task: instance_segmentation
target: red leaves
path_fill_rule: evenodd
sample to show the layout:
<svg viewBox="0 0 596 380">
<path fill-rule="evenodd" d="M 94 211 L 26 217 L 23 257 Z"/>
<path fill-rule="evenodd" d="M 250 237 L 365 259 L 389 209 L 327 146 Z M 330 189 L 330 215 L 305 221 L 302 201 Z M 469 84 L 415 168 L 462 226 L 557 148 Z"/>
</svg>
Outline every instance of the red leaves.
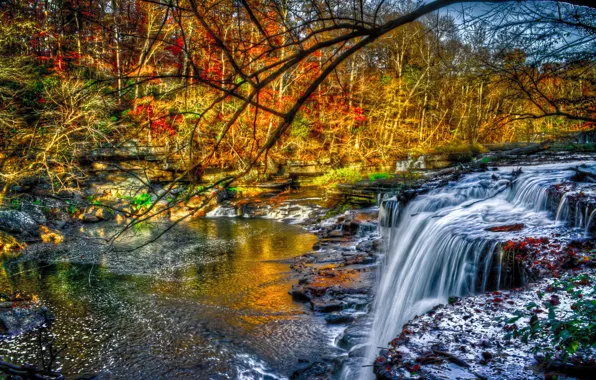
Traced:
<svg viewBox="0 0 596 380">
<path fill-rule="evenodd" d="M 176 129 L 174 123 L 169 120 L 169 116 L 164 118 L 160 118 L 151 122 L 151 126 L 152 134 L 157 135 L 161 135 L 166 134 L 172 136 L 176 133 Z"/>
<path fill-rule="evenodd" d="M 560 304 L 560 300 L 559 296 L 553 294 L 550 299 L 549 301 L 552 306 L 556 306 Z"/>
<path fill-rule="evenodd" d="M 367 121 L 368 120 L 367 116 L 364 115 L 364 111 L 362 108 L 358 107 L 354 107 L 352 110 L 353 114 L 353 118 L 356 123 L 363 123 Z"/>
<path fill-rule="evenodd" d="M 175 42 L 175 43 L 166 47 L 165 49 L 172 53 L 174 55 L 178 55 L 182 53 L 183 52 L 185 43 L 182 37 L 178 37 Z"/>
<path fill-rule="evenodd" d="M 152 135 L 158 137 L 162 135 L 166 135 L 171 136 L 175 135 L 178 129 L 178 125 L 184 122 L 183 116 L 179 114 L 175 115 L 170 115 L 156 116 L 154 108 L 152 104 L 143 104 L 137 106 L 127 114 L 131 116 L 141 117 L 141 119 L 148 120 Z"/>
<path fill-rule="evenodd" d="M 503 246 L 504 251 L 509 251 L 515 248 L 516 247 L 516 243 L 510 240 Z"/>
</svg>

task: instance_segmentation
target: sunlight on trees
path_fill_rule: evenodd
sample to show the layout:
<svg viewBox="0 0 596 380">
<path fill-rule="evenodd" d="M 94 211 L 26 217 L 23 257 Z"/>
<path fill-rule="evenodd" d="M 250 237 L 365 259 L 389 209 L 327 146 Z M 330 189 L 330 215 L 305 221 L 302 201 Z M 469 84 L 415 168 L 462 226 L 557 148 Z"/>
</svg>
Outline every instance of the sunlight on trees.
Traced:
<svg viewBox="0 0 596 380">
<path fill-rule="evenodd" d="M 546 134 L 593 128 L 594 117 L 594 84 L 595 10 L 587 1 L 510 2 L 497 0 L 486 3 L 448 1 L 283 1 L 107 0 L 98 1 L 60 0 L 41 2 L 0 2 L 2 63 L 0 71 L 0 135 L 3 153 L 2 180 L 10 182 L 31 175 L 45 175 L 56 188 L 77 186 L 85 177 L 77 168 L 77 157 L 98 148 L 123 144 L 160 147 L 184 165 L 180 175 L 199 178 L 206 167 L 234 168 L 242 175 L 257 165 L 262 170 L 290 160 L 319 161 L 338 166 L 350 162 L 387 163 L 411 153 L 427 152 L 441 146 L 530 140 Z"/>
</svg>

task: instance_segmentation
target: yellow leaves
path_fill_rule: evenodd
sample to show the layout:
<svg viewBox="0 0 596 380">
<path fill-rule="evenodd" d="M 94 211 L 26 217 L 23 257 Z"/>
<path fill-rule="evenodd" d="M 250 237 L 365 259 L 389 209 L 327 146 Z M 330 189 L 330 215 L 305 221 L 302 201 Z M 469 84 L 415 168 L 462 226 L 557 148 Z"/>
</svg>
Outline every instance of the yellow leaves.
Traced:
<svg viewBox="0 0 596 380">
<path fill-rule="evenodd" d="M 52 231 L 48 228 L 45 226 L 40 226 L 40 235 L 43 243 L 47 243 L 60 244 L 64 239 L 64 238 L 60 233 Z"/>
<path fill-rule="evenodd" d="M 18 242 L 14 237 L 1 231 L 0 232 L 0 256 L 6 254 L 13 253 L 26 247 L 26 244 Z"/>
</svg>

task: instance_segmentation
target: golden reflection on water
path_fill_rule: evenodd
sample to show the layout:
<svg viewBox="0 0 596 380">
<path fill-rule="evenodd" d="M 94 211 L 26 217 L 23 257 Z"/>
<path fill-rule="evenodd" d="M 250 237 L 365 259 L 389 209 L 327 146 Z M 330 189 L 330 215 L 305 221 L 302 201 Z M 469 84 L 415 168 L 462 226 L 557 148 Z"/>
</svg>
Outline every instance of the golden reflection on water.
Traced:
<svg viewBox="0 0 596 380">
<path fill-rule="evenodd" d="M 48 268 L 44 264 L 26 263 L 12 263 L 0 266 L 0 291 L 11 291 L 18 290 L 33 293 L 42 293 L 42 299 L 49 299 L 67 308 L 76 308 L 84 314 L 90 305 L 86 293 L 95 284 L 101 283 L 102 291 L 118 293 L 117 297 L 132 298 L 127 292 L 131 291 L 166 299 L 184 299 L 223 310 L 219 316 L 228 323 L 244 329 L 252 329 L 274 320 L 293 317 L 303 313 L 303 306 L 293 302 L 287 292 L 290 288 L 288 263 L 278 261 L 302 254 L 310 250 L 317 237 L 294 226 L 289 226 L 266 220 L 201 220 L 188 225 L 189 233 L 196 234 L 211 242 L 222 242 L 215 251 L 197 251 L 188 265 L 174 271 L 165 278 L 154 276 L 117 275 L 109 271 L 111 257 L 105 254 L 101 257 L 99 266 L 79 265 L 63 262 L 57 263 Z"/>
<path fill-rule="evenodd" d="M 264 356 L 277 359 L 279 350 L 288 349 L 286 356 L 295 351 L 295 346 L 288 347 L 288 342 L 296 342 L 310 332 L 310 323 L 299 319 L 305 313 L 303 304 L 293 302 L 288 293 L 291 286 L 288 263 L 276 261 L 307 253 L 317 238 L 297 227 L 266 220 L 232 220 L 199 220 L 188 225 L 182 234 L 194 237 L 191 250 L 183 251 L 185 239 L 164 246 L 181 248 L 180 252 L 152 249 L 142 252 L 115 255 L 105 254 L 100 259 L 100 265 L 83 265 L 64 262 L 53 263 L 23 262 L 12 259 L 0 262 L 0 292 L 18 291 L 38 295 L 41 303 L 47 305 L 57 317 L 51 331 L 58 337 L 58 344 L 68 343 L 68 349 L 61 360 L 67 373 L 80 370 L 101 371 L 106 362 L 113 360 L 116 373 L 128 373 L 130 365 L 178 367 L 186 365 L 185 358 L 197 362 L 226 364 L 226 360 L 212 362 L 210 358 L 219 358 L 223 351 L 213 351 L 220 344 L 233 353 L 232 344 L 242 344 Z M 10 345 L 0 345 L 0 355 L 18 363 L 34 360 L 37 350 L 33 340 L 25 336 Z M 172 259 L 172 269 L 147 275 L 133 274 L 135 266 L 141 267 L 148 262 L 168 265 Z M 127 271 L 114 270 L 125 264 Z M 167 238 L 171 240 L 181 237 L 174 234 Z"/>
<path fill-rule="evenodd" d="M 204 304 L 227 308 L 228 312 L 222 314 L 222 318 L 229 318 L 228 323 L 247 329 L 251 329 L 268 322 L 282 318 L 290 318 L 303 313 L 302 305 L 294 303 L 287 293 L 291 286 L 287 280 L 289 270 L 287 262 L 272 261 L 289 258 L 307 252 L 317 239 L 314 235 L 295 230 L 288 232 L 287 228 L 271 231 L 267 228 L 272 222 L 268 221 L 261 226 L 259 221 L 252 221 L 250 225 L 244 222 L 228 221 L 237 224 L 233 229 L 234 237 L 229 236 L 231 227 L 226 223 L 201 224 L 196 228 L 210 240 L 222 239 L 233 242 L 232 246 L 218 253 L 217 260 L 206 264 L 191 265 L 177 272 L 174 281 L 154 281 L 151 292 L 168 297 L 176 297 L 182 293 L 191 298 L 198 299 Z"/>
</svg>

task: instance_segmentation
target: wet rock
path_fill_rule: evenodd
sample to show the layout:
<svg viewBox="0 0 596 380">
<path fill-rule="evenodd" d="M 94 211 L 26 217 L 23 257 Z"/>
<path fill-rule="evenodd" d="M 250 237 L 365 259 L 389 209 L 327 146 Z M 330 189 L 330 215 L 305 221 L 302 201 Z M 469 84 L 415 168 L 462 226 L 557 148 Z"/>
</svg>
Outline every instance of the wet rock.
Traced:
<svg viewBox="0 0 596 380">
<path fill-rule="evenodd" d="M 344 236 L 344 232 L 341 230 L 331 230 L 327 235 L 327 236 L 332 237 L 342 237 Z"/>
<path fill-rule="evenodd" d="M 30 215 L 21 211 L 13 210 L 0 211 L 0 229 L 9 232 L 37 237 L 39 236 L 38 225 Z"/>
<path fill-rule="evenodd" d="M 21 207 L 21 211 L 26 213 L 32 217 L 35 221 L 35 222 L 39 224 L 43 224 L 47 223 L 47 219 L 43 211 L 41 206 L 32 204 L 30 203 L 24 203 Z"/>
<path fill-rule="evenodd" d="M 368 296 L 364 295 L 349 295 L 349 296 L 342 298 L 345 308 L 350 309 L 360 310 L 364 310 L 369 304 L 369 301 Z"/>
<path fill-rule="evenodd" d="M 349 258 L 345 259 L 344 265 L 348 266 L 349 265 L 354 265 L 359 264 L 366 265 L 374 263 L 376 260 L 373 256 L 367 255 L 354 255 Z"/>
<path fill-rule="evenodd" d="M 345 313 L 332 313 L 330 314 L 325 316 L 325 319 L 327 323 L 332 324 L 341 324 L 353 322 L 356 319 L 353 315 Z"/>
<path fill-rule="evenodd" d="M 365 343 L 368 337 L 368 333 L 366 329 L 365 329 L 357 323 L 349 327 L 345 330 L 342 336 L 339 340 L 337 344 L 341 349 L 349 350 L 357 345 Z"/>
<path fill-rule="evenodd" d="M 367 252 L 373 252 L 375 249 L 373 241 L 369 240 L 365 240 L 357 244 L 356 249 L 360 251 Z"/>
<path fill-rule="evenodd" d="M 487 231 L 496 232 L 504 232 L 519 231 L 524 228 L 524 224 L 519 223 L 519 224 L 506 225 L 489 227 L 490 228 L 486 228 Z"/>
<path fill-rule="evenodd" d="M 319 380 L 330 379 L 333 371 L 334 367 L 331 363 L 327 363 L 318 361 L 304 367 L 300 369 L 295 371 L 290 377 L 291 380 Z"/>
<path fill-rule="evenodd" d="M 348 356 L 351 358 L 353 357 L 364 358 L 370 346 L 371 345 L 364 345 L 364 344 L 352 348 L 349 352 Z"/>
<path fill-rule="evenodd" d="M 311 300 L 311 296 L 310 294 L 306 292 L 304 288 L 299 286 L 293 285 L 293 286 L 289 293 L 292 297 L 294 300 L 301 301 L 305 301 L 307 302 Z"/>
<path fill-rule="evenodd" d="M 223 189 L 217 193 L 217 203 L 221 203 L 225 201 L 230 200 L 236 198 L 236 193 L 238 192 L 227 189 Z"/>
<path fill-rule="evenodd" d="M 342 310 L 344 307 L 344 303 L 340 301 L 333 299 L 324 300 L 322 299 L 315 299 L 310 301 L 311 308 L 316 312 L 328 313 L 330 312 Z"/>
<path fill-rule="evenodd" d="M 52 322 L 54 317 L 47 307 L 31 305 L 27 306 L 20 306 L 12 307 L 11 302 L 9 307 L 2 307 L 0 304 L 0 336 L 5 335 L 10 335 L 12 336 L 21 334 L 41 327 Z"/>
</svg>

